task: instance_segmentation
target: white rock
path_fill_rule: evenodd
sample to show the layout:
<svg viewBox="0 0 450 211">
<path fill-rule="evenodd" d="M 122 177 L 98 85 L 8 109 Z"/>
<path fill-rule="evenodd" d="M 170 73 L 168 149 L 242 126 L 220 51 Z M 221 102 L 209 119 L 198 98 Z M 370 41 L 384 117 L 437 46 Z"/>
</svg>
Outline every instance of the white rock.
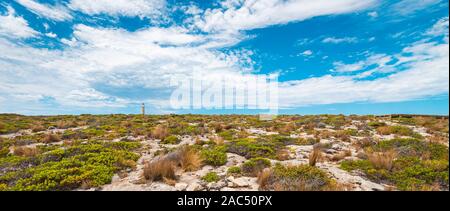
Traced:
<svg viewBox="0 0 450 211">
<path fill-rule="evenodd" d="M 230 182 L 228 182 L 228 187 L 250 187 L 254 184 L 256 184 L 256 178 L 247 177 L 243 177 L 235 178 L 232 176 L 231 176 L 226 179 Z"/>
<path fill-rule="evenodd" d="M 203 189 L 203 188 L 200 184 L 196 183 L 191 183 L 191 185 L 190 183 L 186 189 L 186 191 L 198 191 Z"/>
<path fill-rule="evenodd" d="M 186 189 L 188 186 L 188 184 L 184 183 L 179 183 L 175 184 L 175 189 L 178 191 L 182 191 L 186 190 Z"/>
</svg>

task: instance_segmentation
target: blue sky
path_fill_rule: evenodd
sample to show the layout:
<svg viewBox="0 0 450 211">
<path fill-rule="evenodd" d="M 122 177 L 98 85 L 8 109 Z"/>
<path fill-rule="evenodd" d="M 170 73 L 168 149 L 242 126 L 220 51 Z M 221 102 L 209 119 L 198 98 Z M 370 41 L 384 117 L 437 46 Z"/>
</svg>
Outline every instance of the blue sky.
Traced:
<svg viewBox="0 0 450 211">
<path fill-rule="evenodd" d="M 1 0 L 0 8 L 0 113 L 43 114 L 118 113 L 138 113 L 140 103 L 145 102 L 150 113 L 244 113 L 253 114 L 260 111 L 248 109 L 195 109 L 176 110 L 170 107 L 169 98 L 175 88 L 170 83 L 170 78 L 188 78 L 196 71 L 206 76 L 220 74 L 239 78 L 266 74 L 278 76 L 280 113 L 293 114 L 377 114 L 396 113 L 449 114 L 449 91 L 448 0 L 399 0 L 395 1 L 369 0 L 228 0 L 206 1 L 144 0 L 63 0 Z"/>
</svg>

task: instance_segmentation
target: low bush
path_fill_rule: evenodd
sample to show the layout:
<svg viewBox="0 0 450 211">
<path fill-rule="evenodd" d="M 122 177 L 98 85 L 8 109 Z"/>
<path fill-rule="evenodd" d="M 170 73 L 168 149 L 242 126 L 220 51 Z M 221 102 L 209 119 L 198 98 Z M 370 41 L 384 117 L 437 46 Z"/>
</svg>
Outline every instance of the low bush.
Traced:
<svg viewBox="0 0 450 211">
<path fill-rule="evenodd" d="M 233 166 L 229 168 L 228 167 L 227 173 L 230 174 L 234 175 L 236 174 L 240 174 L 241 172 L 241 168 L 237 166 Z"/>
<path fill-rule="evenodd" d="M 181 140 L 176 136 L 172 135 L 170 136 L 169 136 L 161 140 L 161 143 L 164 144 L 177 144 L 181 142 Z"/>
<path fill-rule="evenodd" d="M 271 170 L 265 170 L 259 175 L 258 180 L 261 190 L 278 191 L 319 191 L 336 190 L 336 182 L 329 178 L 327 174 L 318 168 L 306 165 L 290 166 L 284 166 L 280 164 L 276 164 Z"/>
<path fill-rule="evenodd" d="M 265 139 L 257 139 L 259 140 L 251 139 L 239 139 L 228 143 L 228 152 L 234 153 L 246 157 L 247 159 L 259 157 L 274 158 L 276 157 L 276 152 L 277 150 L 282 148 L 284 146 L 277 145 L 277 143 L 271 142 Z"/>
<path fill-rule="evenodd" d="M 247 175 L 252 176 L 256 176 L 265 168 L 267 168 L 271 166 L 271 161 L 265 158 L 252 158 L 244 163 L 241 168 L 242 172 Z"/>
<path fill-rule="evenodd" d="M 376 128 L 383 126 L 386 126 L 386 123 L 382 122 L 374 121 L 373 122 L 369 122 L 368 125 L 368 126 Z"/>
<path fill-rule="evenodd" d="M 383 135 L 389 135 L 393 134 L 403 136 L 408 136 L 416 138 L 422 138 L 420 134 L 416 133 L 411 129 L 408 127 L 396 125 L 397 126 L 382 126 L 377 128 L 377 132 Z"/>
<path fill-rule="evenodd" d="M 201 152 L 201 156 L 205 164 L 215 166 L 220 166 L 224 165 L 227 161 L 227 159 L 226 148 L 216 146 L 216 147 L 209 149 L 205 149 Z"/>
<path fill-rule="evenodd" d="M 216 182 L 220 180 L 220 178 L 217 174 L 216 172 L 211 172 L 207 173 L 204 177 L 203 175 L 202 180 L 209 183 L 214 182 Z"/>
<path fill-rule="evenodd" d="M 132 167 L 139 156 L 133 152 L 116 149 L 110 145 L 94 142 L 82 145 L 71 146 L 65 149 L 57 149 L 51 150 L 45 153 L 30 157 L 9 156 L 4 160 L 0 159 L 0 168 L 8 172 L 0 176 L 0 183 L 8 184 L 8 190 L 24 190 L 33 191 L 56 190 L 72 190 L 78 188 L 84 188 L 97 187 L 109 183 L 114 173 L 126 168 Z M 14 169 L 14 171 L 9 171 L 6 169 Z"/>
<path fill-rule="evenodd" d="M 431 143 L 415 139 L 391 139 L 393 140 L 382 141 L 366 150 L 367 158 L 360 160 L 348 160 L 341 162 L 341 168 L 348 171 L 359 170 L 364 172 L 369 179 L 378 182 L 382 182 L 394 185 L 400 190 L 448 190 L 449 165 L 448 158 L 448 148 L 441 144 Z"/>
</svg>

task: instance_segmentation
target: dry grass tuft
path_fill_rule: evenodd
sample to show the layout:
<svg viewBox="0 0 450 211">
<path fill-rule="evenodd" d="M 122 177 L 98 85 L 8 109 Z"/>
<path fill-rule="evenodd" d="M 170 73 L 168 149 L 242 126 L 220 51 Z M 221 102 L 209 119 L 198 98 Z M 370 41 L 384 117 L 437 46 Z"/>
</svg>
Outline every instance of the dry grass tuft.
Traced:
<svg viewBox="0 0 450 211">
<path fill-rule="evenodd" d="M 277 151 L 276 156 L 277 160 L 283 161 L 285 160 L 289 160 L 290 158 L 290 154 L 289 150 L 285 149 L 281 149 Z"/>
<path fill-rule="evenodd" d="M 143 175 L 146 180 L 155 181 L 162 181 L 165 179 L 169 179 L 176 180 L 176 178 L 175 171 L 176 167 L 174 162 L 167 159 L 160 159 L 155 161 L 154 161 L 145 165 L 143 171 L 144 169 Z"/>
<path fill-rule="evenodd" d="M 397 153 L 393 150 L 388 150 L 390 151 L 382 152 L 368 152 L 366 153 L 369 161 L 370 161 L 373 166 L 377 169 L 382 169 L 391 170 L 393 166 L 393 162 L 396 158 L 397 157 Z"/>
<path fill-rule="evenodd" d="M 314 148 L 312 152 L 310 153 L 309 158 L 309 165 L 311 166 L 315 166 L 319 159 L 321 158 L 322 154 L 322 150 L 320 146 L 314 146 Z"/>
<path fill-rule="evenodd" d="M 167 184 L 167 185 L 174 186 L 176 185 L 177 181 L 175 179 L 171 179 L 164 177 L 163 180 L 163 182 Z"/>
<path fill-rule="evenodd" d="M 13 154 L 17 156 L 32 157 L 37 155 L 38 153 L 39 155 L 39 150 L 35 147 L 27 147 L 23 146 L 25 147 L 15 147 L 13 151 Z"/>
<path fill-rule="evenodd" d="M 151 137 L 157 139 L 164 140 L 168 135 L 169 137 L 169 132 L 167 127 L 163 125 L 159 125 L 155 127 L 151 133 Z"/>
<path fill-rule="evenodd" d="M 45 127 L 41 124 L 43 123 L 38 122 L 34 124 L 31 128 L 32 132 L 37 132 L 44 131 L 45 129 Z"/>
<path fill-rule="evenodd" d="M 343 159 L 352 155 L 352 152 L 350 150 L 346 150 L 341 152 L 340 153 L 335 155 L 331 157 L 331 161 L 339 161 Z"/>
<path fill-rule="evenodd" d="M 56 127 L 60 129 L 67 129 L 73 127 L 77 126 L 76 125 L 75 122 L 72 121 L 60 120 L 56 122 Z"/>
<path fill-rule="evenodd" d="M 272 173 L 272 170 L 270 168 L 266 168 L 262 170 L 258 175 L 257 181 L 261 189 L 265 189 L 268 183 L 270 177 Z"/>
<path fill-rule="evenodd" d="M 58 142 L 62 140 L 56 135 L 52 134 L 48 134 L 43 138 L 42 142 L 45 143 L 49 143 Z"/>
<path fill-rule="evenodd" d="M 211 140 L 217 145 L 223 145 L 224 143 L 224 139 L 222 137 L 218 136 L 215 137 Z"/>
<path fill-rule="evenodd" d="M 202 159 L 200 154 L 194 149 L 187 146 L 183 146 L 178 152 L 179 160 L 181 167 L 184 171 L 194 171 L 199 169 L 202 165 L 203 159 Z"/>
</svg>

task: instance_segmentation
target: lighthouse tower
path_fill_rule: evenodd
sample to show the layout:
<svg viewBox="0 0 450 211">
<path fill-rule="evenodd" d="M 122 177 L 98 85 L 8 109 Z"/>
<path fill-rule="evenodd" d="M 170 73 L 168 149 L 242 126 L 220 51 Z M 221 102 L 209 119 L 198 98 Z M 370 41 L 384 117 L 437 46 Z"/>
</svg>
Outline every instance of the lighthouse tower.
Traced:
<svg viewBox="0 0 450 211">
<path fill-rule="evenodd" d="M 145 105 L 143 102 L 141 105 L 141 113 L 144 117 L 145 115 Z"/>
</svg>

